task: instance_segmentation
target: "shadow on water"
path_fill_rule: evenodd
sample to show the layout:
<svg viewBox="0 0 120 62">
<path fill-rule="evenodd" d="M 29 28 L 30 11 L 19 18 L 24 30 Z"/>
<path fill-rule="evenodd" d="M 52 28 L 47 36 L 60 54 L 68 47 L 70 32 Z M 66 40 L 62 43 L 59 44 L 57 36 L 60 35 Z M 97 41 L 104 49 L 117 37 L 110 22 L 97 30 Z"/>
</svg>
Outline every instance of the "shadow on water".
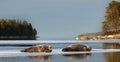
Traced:
<svg viewBox="0 0 120 62">
<path fill-rule="evenodd" d="M 75 59 L 79 60 L 83 60 L 91 57 L 91 53 L 87 54 L 89 53 L 85 54 L 70 54 L 62 55 L 70 59 L 74 59 L 77 60 Z M 52 60 L 52 55 L 47 55 L 49 56 L 29 56 L 30 59 L 34 59 L 41 62 L 41 61 L 50 62 L 48 61 Z"/>
<path fill-rule="evenodd" d="M 75 59 L 82 60 L 88 58 L 92 57 L 91 56 L 90 52 L 89 54 L 75 54 L 63 55 L 64 56 L 71 59 Z"/>
<path fill-rule="evenodd" d="M 120 53 L 116 52 L 111 52 L 113 53 L 103 53 L 105 58 L 106 62 L 120 62 Z"/>
<path fill-rule="evenodd" d="M 103 53 L 105 58 L 106 62 L 120 62 L 120 52 L 113 52 L 109 53 Z M 102 45 L 103 49 L 120 49 L 120 42 L 114 42 L 110 43 L 103 43 Z"/>
<path fill-rule="evenodd" d="M 103 50 L 104 49 L 120 49 L 120 42 L 115 42 L 109 43 L 105 42 L 107 43 L 102 43 Z"/>
<path fill-rule="evenodd" d="M 39 61 L 46 60 L 47 61 L 52 60 L 52 55 L 47 55 L 49 56 L 29 56 L 30 59 L 34 59 Z"/>
</svg>

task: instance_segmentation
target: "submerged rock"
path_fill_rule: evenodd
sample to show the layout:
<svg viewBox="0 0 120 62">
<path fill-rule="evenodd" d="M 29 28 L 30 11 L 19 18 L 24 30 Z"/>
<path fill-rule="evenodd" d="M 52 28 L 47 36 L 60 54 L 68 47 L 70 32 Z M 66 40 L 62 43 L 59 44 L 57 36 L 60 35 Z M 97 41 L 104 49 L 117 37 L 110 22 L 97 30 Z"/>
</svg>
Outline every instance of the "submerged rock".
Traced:
<svg viewBox="0 0 120 62">
<path fill-rule="evenodd" d="M 74 45 L 70 45 L 65 48 L 62 49 L 63 52 L 67 52 L 76 51 L 91 51 L 92 48 L 91 47 L 87 45 L 77 44 L 72 44 Z"/>
<path fill-rule="evenodd" d="M 23 52 L 52 52 L 52 46 L 48 45 L 36 45 L 38 46 L 33 46 L 29 48 L 22 50 L 20 51 Z"/>
</svg>

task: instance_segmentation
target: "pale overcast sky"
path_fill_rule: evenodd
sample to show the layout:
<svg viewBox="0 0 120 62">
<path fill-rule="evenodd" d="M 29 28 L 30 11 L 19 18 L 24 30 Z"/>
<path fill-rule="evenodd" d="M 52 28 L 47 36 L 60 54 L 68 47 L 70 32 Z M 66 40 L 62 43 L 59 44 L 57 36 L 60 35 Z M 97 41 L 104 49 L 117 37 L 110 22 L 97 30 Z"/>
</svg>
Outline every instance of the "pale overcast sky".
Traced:
<svg viewBox="0 0 120 62">
<path fill-rule="evenodd" d="M 65 39 L 69 40 L 73 39 L 78 35 L 83 33 L 100 32 L 101 30 L 101 22 L 104 21 L 105 12 L 105 8 L 109 5 L 107 4 L 113 0 L 0 0 L 0 18 L 4 18 L 19 19 L 23 19 L 27 20 L 37 29 L 39 38 L 41 40 L 65 40 Z"/>
</svg>

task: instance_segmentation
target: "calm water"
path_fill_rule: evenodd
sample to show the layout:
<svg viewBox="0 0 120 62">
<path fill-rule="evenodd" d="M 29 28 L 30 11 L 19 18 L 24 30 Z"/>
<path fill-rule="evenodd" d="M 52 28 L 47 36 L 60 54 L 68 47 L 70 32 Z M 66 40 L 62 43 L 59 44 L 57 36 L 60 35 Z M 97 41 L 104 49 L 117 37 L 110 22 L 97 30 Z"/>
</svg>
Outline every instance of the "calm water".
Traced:
<svg viewBox="0 0 120 62">
<path fill-rule="evenodd" d="M 21 53 L 20 50 L 30 47 L 28 46 L 0 46 L 0 62 L 120 62 L 120 55 L 119 50 L 120 51 L 118 48 L 119 51 L 114 52 L 110 52 L 110 51 L 114 51 L 112 50 L 108 50 L 109 51 L 108 52 L 104 52 L 107 51 L 107 50 L 103 50 L 103 46 L 102 43 L 96 43 L 92 42 L 94 43 L 86 42 L 85 42 L 81 44 L 86 44 L 91 46 L 93 48 L 92 52 L 93 51 L 92 53 L 72 54 L 60 54 L 62 53 L 61 50 L 63 48 L 67 46 L 68 45 L 73 44 L 77 44 L 80 42 L 78 40 L 78 43 L 77 42 L 73 43 L 46 43 L 44 44 L 52 45 L 54 50 L 52 53 L 52 55 L 41 55 L 37 54 L 37 55 L 33 53 L 32 55 L 30 54 L 29 56 L 29 53 Z M 101 50 L 100 51 L 102 52 L 97 53 L 97 51 Z M 57 54 L 53 54 L 55 53 L 57 52 Z"/>
</svg>

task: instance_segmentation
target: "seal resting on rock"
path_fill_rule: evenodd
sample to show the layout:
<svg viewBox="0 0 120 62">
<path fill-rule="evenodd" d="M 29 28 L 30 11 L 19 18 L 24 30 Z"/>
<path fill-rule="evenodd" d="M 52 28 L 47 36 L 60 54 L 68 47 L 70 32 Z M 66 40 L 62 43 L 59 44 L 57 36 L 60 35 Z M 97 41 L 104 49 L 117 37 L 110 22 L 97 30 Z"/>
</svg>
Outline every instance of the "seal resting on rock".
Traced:
<svg viewBox="0 0 120 62">
<path fill-rule="evenodd" d="M 63 52 L 67 52 L 76 51 L 91 51 L 92 48 L 91 47 L 87 45 L 77 44 L 72 44 L 74 45 L 70 45 L 65 48 L 62 49 Z"/>
<path fill-rule="evenodd" d="M 38 46 L 33 46 L 29 48 L 22 50 L 20 51 L 23 52 L 52 52 L 52 46 L 48 45 L 36 45 Z"/>
</svg>

